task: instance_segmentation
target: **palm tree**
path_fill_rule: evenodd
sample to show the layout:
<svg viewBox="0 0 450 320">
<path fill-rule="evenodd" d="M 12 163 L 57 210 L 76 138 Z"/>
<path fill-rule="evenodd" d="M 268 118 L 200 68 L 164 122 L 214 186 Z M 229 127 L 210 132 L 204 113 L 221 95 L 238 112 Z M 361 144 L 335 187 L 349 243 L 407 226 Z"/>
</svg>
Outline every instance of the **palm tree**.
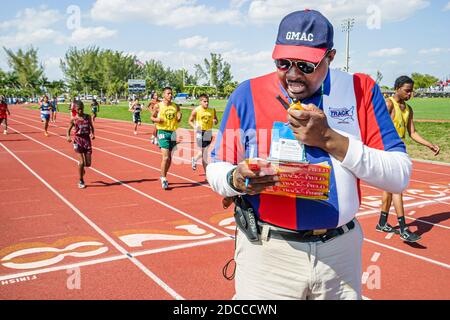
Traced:
<svg viewBox="0 0 450 320">
<path fill-rule="evenodd" d="M 24 52 L 21 48 L 16 53 L 9 49 L 3 47 L 8 57 L 8 63 L 11 68 L 13 73 L 17 75 L 17 79 L 21 89 L 31 89 L 34 93 L 39 92 L 39 87 L 41 83 L 40 79 L 44 76 L 44 69 L 42 65 L 38 61 L 37 50 L 32 47 Z"/>
</svg>

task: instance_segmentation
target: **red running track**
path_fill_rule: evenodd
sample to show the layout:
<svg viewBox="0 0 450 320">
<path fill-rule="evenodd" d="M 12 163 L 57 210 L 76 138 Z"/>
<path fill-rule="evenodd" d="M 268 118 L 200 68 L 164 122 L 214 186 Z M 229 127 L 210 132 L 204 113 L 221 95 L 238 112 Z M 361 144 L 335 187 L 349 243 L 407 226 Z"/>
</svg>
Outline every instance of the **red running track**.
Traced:
<svg viewBox="0 0 450 320">
<path fill-rule="evenodd" d="M 43 127 L 37 111 L 13 106 L 9 134 L 0 138 L 0 210 L 2 221 L 0 243 L 0 299 L 231 299 L 234 291 L 233 282 L 222 278 L 222 268 L 234 253 L 232 210 L 224 210 L 221 206 L 221 198 L 208 187 L 201 167 L 195 172 L 191 171 L 189 158 L 194 153 L 190 130 L 180 130 L 181 148 L 169 175 L 170 191 L 161 190 L 159 179 L 160 149 L 149 143 L 150 127 L 144 124 L 135 137 L 131 123 L 97 118 L 92 168 L 87 170 L 86 181 L 88 189 L 77 190 L 76 157 L 71 145 L 64 140 L 69 116 L 61 113 L 56 124 L 51 124 L 49 137 L 43 136 Z M 381 190 L 362 184 L 363 202 L 358 216 L 365 235 L 363 250 L 363 295 L 369 299 L 450 299 L 450 253 L 447 247 L 450 229 L 450 166 L 415 162 L 412 179 L 405 196 L 407 223 L 423 237 L 418 244 L 407 244 L 397 237 L 375 232 L 374 227 L 378 219 Z M 395 225 L 395 214 L 389 218 Z"/>
</svg>

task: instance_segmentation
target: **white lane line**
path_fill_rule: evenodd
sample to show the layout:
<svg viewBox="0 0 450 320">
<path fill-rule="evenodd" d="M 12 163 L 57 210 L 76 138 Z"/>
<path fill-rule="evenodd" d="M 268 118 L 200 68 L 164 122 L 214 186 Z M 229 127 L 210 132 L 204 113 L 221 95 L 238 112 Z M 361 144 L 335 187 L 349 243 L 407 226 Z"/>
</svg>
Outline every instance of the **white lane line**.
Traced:
<svg viewBox="0 0 450 320">
<path fill-rule="evenodd" d="M 392 232 L 390 233 L 388 233 L 385 237 L 385 239 L 390 240 L 394 235 L 394 233 Z"/>
<path fill-rule="evenodd" d="M 364 239 L 364 240 L 375 245 L 376 245 L 404 254 L 421 260 L 449 269 L 450 269 L 450 265 L 445 263 L 428 258 L 415 254 L 396 248 L 382 243 L 365 238 Z"/>
<path fill-rule="evenodd" d="M 128 257 L 121 254 L 109 257 L 99 259 L 95 259 L 82 262 L 39 269 L 20 273 L 10 274 L 0 276 L 0 281 L 4 281 L 17 278 L 42 274 L 81 267 L 96 265 L 98 265 L 109 262 L 127 259 Z M 133 256 L 142 256 L 165 252 L 194 247 L 208 245 L 215 243 L 232 240 L 230 238 L 226 237 L 217 239 L 200 241 L 188 244 L 170 246 L 159 249 L 142 251 L 133 252 L 129 253 Z"/>
<path fill-rule="evenodd" d="M 41 236 L 32 237 L 24 238 L 19 239 L 19 242 L 31 240 L 38 239 L 48 238 L 55 237 L 59 237 L 67 235 L 67 233 L 60 233 L 56 234 L 52 234 Z"/>
<path fill-rule="evenodd" d="M 405 196 L 409 196 L 420 199 L 426 200 L 430 200 L 435 202 L 444 204 L 449 205 L 450 205 L 450 202 L 446 202 L 441 200 L 435 199 L 431 199 L 415 194 L 414 195 L 410 195 L 407 193 L 403 195 Z M 369 185 L 361 185 L 367 188 L 374 189 L 379 191 L 381 190 L 377 188 Z M 440 198 L 438 199 L 443 199 L 447 200 L 450 199 L 450 196 L 446 196 L 448 197 Z"/>
<path fill-rule="evenodd" d="M 124 187 L 129 189 L 151 200 L 184 216 L 221 234 L 229 237 L 231 236 L 227 233 L 195 217 L 172 206 L 162 201 L 139 190 L 99 170 L 94 168 L 95 167 L 90 167 L 90 171 L 91 170 L 117 183 L 118 183 Z M 53 148 L 48 145 L 41 142 L 13 128 L 10 129 L 33 141 L 71 160 L 74 162 L 78 163 L 78 160 L 67 155 Z"/>
<path fill-rule="evenodd" d="M 41 202 L 41 200 L 39 199 L 22 199 L 22 200 L 15 201 L 17 200 L 11 201 L 2 201 L 0 204 L 0 205 L 4 206 L 3 205 L 7 206 L 15 204 L 29 203 L 34 202 Z"/>
<path fill-rule="evenodd" d="M 32 218 L 38 218 L 50 216 L 53 216 L 53 214 L 44 214 L 42 215 L 36 215 L 24 216 L 9 218 L 11 220 L 20 220 Z"/>
<path fill-rule="evenodd" d="M 118 205 L 108 206 L 107 206 L 103 208 L 104 210 L 107 209 L 120 208 L 133 207 L 137 207 L 140 205 L 136 204 L 116 204 Z"/>
<path fill-rule="evenodd" d="M 224 238 L 220 238 L 208 240 L 204 240 L 204 241 L 192 244 L 186 243 L 188 244 L 181 244 L 168 247 L 139 251 L 133 252 L 132 255 L 136 257 L 141 256 L 171 251 L 194 247 L 199 243 L 201 243 L 201 245 L 207 245 L 212 244 L 229 241 L 233 240 L 235 240 L 228 237 L 222 237 Z"/>
<path fill-rule="evenodd" d="M 371 260 L 371 262 L 376 263 L 379 258 L 381 254 L 379 252 L 375 252 L 372 257 Z"/>
<path fill-rule="evenodd" d="M 405 216 L 405 219 L 422 222 L 423 223 L 439 227 L 446 229 L 450 229 L 450 227 L 440 224 L 434 223 L 420 219 L 421 218 L 416 218 L 408 216 Z M 404 205 L 404 208 L 410 208 L 408 207 L 416 208 L 414 207 L 423 208 L 423 203 L 431 204 L 435 203 L 431 200 L 427 201 L 423 201 L 415 203 L 410 203 L 406 205 Z M 372 210 L 362 211 L 357 214 L 356 215 L 357 218 L 360 217 L 377 213 L 379 213 L 379 210 L 375 209 Z M 396 214 L 394 213 L 388 213 L 391 215 L 396 216 Z M 360 205 L 363 206 L 365 205 Z"/>
<path fill-rule="evenodd" d="M 414 215 L 416 212 L 417 211 L 412 210 L 414 211 L 411 211 L 407 214 L 410 216 Z"/>
<path fill-rule="evenodd" d="M 91 227 L 104 238 L 120 252 L 124 255 L 138 267 L 142 271 L 147 275 L 162 288 L 174 298 L 178 300 L 184 299 L 171 288 L 137 260 L 137 259 L 132 257 L 128 257 L 128 252 L 106 233 L 63 196 L 24 162 L 18 157 L 9 149 L 4 145 L 1 142 L 0 145 L 42 183 L 79 216 Z M 11 128 L 13 130 L 26 137 L 27 136 Z"/>
<path fill-rule="evenodd" d="M 410 181 L 415 182 L 417 182 L 425 184 L 430 185 L 430 188 L 432 188 L 432 186 L 438 186 L 438 188 L 445 187 L 449 188 L 448 187 L 448 185 L 443 184 L 445 183 L 429 182 L 421 180 L 414 179 L 410 179 Z"/>
<path fill-rule="evenodd" d="M 441 175 L 450 176 L 450 174 L 442 173 L 433 171 L 425 170 L 417 169 L 413 169 L 416 171 L 424 172 L 429 173 Z M 437 165 L 436 163 L 435 165 Z"/>
<path fill-rule="evenodd" d="M 29 188 L 15 188 L 13 189 L 0 189 L 0 193 L 10 192 L 23 191 L 29 190 Z"/>
</svg>

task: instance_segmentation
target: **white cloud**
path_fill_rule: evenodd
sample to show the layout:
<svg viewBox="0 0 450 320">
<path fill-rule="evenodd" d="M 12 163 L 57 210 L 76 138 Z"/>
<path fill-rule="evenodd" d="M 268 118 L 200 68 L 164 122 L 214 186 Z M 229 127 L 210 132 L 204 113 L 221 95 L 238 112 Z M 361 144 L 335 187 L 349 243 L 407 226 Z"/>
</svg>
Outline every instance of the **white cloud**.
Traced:
<svg viewBox="0 0 450 320">
<path fill-rule="evenodd" d="M 59 80 L 63 78 L 63 74 L 60 68 L 60 57 L 44 57 L 43 62 L 43 63 L 45 70 L 45 74 L 50 81 L 57 80 Z"/>
<path fill-rule="evenodd" d="M 423 55 L 436 54 L 443 54 L 450 53 L 450 48 L 430 48 L 428 49 L 423 49 L 419 50 L 419 54 Z"/>
<path fill-rule="evenodd" d="M 447 11 L 450 10 L 450 3 L 449 1 L 445 7 L 444 7 L 443 11 Z"/>
<path fill-rule="evenodd" d="M 367 13 L 368 8 L 374 5 L 374 0 L 344 0 L 332 1 L 328 0 L 306 1 L 302 1 L 300 5 L 293 7 L 291 0 L 253 0 L 249 6 L 248 15 L 251 22 L 258 23 L 272 23 L 279 22 L 282 17 L 295 10 L 314 9 L 319 11 L 332 21 L 335 26 L 339 25 L 342 20 L 353 16 L 357 21 L 365 23 L 368 19 L 371 13 Z M 430 1 L 418 0 L 403 1 L 391 0 L 383 0 L 378 2 L 375 6 L 380 11 L 380 17 L 382 22 L 393 21 L 398 21 L 406 19 L 413 15 L 417 11 L 423 9 L 430 5 Z"/>
<path fill-rule="evenodd" d="M 218 10 L 212 7 L 198 4 L 196 0 L 156 0 L 152 1 L 144 0 L 97 0 L 91 10 L 91 15 L 92 19 L 104 20 L 113 22 L 124 21 L 132 21 L 136 19 L 143 19 L 149 23 L 157 25 L 170 26 L 177 28 L 181 28 L 204 24 L 220 24 L 224 23 L 233 24 L 238 24 L 242 20 L 242 16 L 237 8 L 233 8 L 224 10 Z"/>
<path fill-rule="evenodd" d="M 369 57 L 386 57 L 397 56 L 406 54 L 406 50 L 402 48 L 389 48 L 385 49 L 381 49 L 377 51 L 369 52 Z"/>
<path fill-rule="evenodd" d="M 15 47 L 33 44 L 39 44 L 43 42 L 61 42 L 63 38 L 60 32 L 55 31 L 53 28 L 54 25 L 63 20 L 64 17 L 58 10 L 48 9 L 45 5 L 38 8 L 25 8 L 17 13 L 14 19 L 8 20 L 0 23 L 0 30 L 4 31 L 3 35 L 0 38 L 0 43 L 7 47 Z M 5 32 L 10 31 L 9 34 Z"/>
<path fill-rule="evenodd" d="M 0 43 L 7 47 L 19 47 L 29 45 L 33 45 L 40 46 L 52 43 L 60 45 L 69 44 L 82 44 L 93 41 L 112 37 L 116 34 L 116 30 L 109 30 L 104 27 L 96 27 L 78 28 L 67 34 L 64 33 L 66 26 L 64 22 L 65 15 L 54 9 L 49 9 L 45 6 L 41 6 L 37 8 L 26 8 L 18 12 L 14 19 L 8 20 L 0 23 L 0 30 L 6 30 L 11 32 L 0 36 Z"/>
<path fill-rule="evenodd" d="M 110 38 L 116 35 L 117 31 L 108 29 L 104 27 L 100 27 L 82 28 L 82 27 L 74 30 L 70 38 L 70 41 L 76 43 L 93 43 L 93 41 Z"/>
<path fill-rule="evenodd" d="M 195 36 L 183 39 L 181 39 L 178 41 L 178 45 L 183 48 L 189 48 L 187 49 L 195 48 L 200 46 L 204 46 L 208 44 L 208 38 L 206 37 L 202 37 L 197 35 Z"/>
<path fill-rule="evenodd" d="M 6 47 L 17 47 L 29 45 L 33 44 L 35 45 L 39 45 L 47 43 L 60 43 L 64 42 L 64 37 L 58 32 L 54 30 L 50 29 L 36 29 L 38 30 L 30 31 L 26 32 L 20 31 L 12 35 L 0 36 L 0 43 Z"/>
<path fill-rule="evenodd" d="M 5 21 L 0 23 L 0 29 L 16 29 L 22 31 L 35 31 L 41 29 L 47 29 L 51 26 L 62 20 L 64 17 L 58 10 L 48 9 L 44 6 L 37 8 L 26 8 L 22 10 L 17 13 L 15 19 Z"/>
<path fill-rule="evenodd" d="M 220 51 L 231 47 L 232 44 L 230 42 L 224 41 L 209 42 L 209 41 L 208 37 L 204 37 L 197 35 L 195 36 L 183 39 L 178 40 L 178 45 L 183 48 L 190 49 L 204 50 L 215 51 Z"/>
</svg>

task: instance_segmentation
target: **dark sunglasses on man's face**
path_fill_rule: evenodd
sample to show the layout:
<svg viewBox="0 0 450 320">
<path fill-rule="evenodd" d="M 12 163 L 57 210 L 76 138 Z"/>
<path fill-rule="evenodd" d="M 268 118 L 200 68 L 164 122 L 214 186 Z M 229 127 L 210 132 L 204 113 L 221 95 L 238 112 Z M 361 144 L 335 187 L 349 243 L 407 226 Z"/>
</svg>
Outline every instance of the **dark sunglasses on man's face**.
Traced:
<svg viewBox="0 0 450 320">
<path fill-rule="evenodd" d="M 280 59 L 275 60 L 275 64 L 277 68 L 281 71 L 289 71 L 293 64 L 295 64 L 299 70 L 305 74 L 312 74 L 318 67 L 323 60 L 327 55 L 329 51 L 326 51 L 324 55 L 321 60 L 317 63 L 315 64 L 311 62 L 298 60 Z"/>
</svg>

